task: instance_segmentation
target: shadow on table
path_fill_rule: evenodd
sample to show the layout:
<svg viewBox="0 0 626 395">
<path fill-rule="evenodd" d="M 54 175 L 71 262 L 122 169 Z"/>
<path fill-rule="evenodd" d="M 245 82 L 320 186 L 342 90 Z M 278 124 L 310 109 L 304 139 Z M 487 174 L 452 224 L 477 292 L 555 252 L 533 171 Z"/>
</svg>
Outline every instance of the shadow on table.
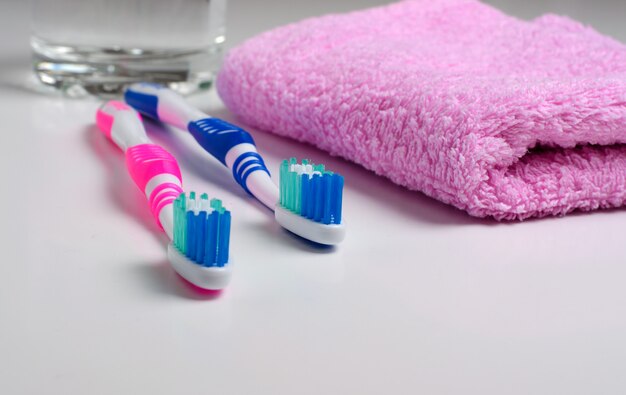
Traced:
<svg viewBox="0 0 626 395">
<path fill-rule="evenodd" d="M 105 137 L 99 130 L 95 124 L 91 126 L 86 127 L 83 134 L 88 146 L 93 152 L 100 162 L 106 169 L 107 174 L 104 181 L 108 184 L 106 190 L 110 200 L 119 209 L 129 216 L 134 218 L 148 229 L 160 242 L 164 240 L 165 236 L 156 223 L 150 211 L 144 195 L 134 184 L 127 172 L 125 164 L 125 157 L 122 151 Z"/>
<path fill-rule="evenodd" d="M 144 263 L 133 265 L 131 271 L 137 276 L 138 280 L 143 282 L 148 289 L 156 294 L 168 295 L 172 295 L 187 299 L 204 301 L 217 299 L 223 294 L 223 290 L 208 290 L 200 288 L 190 283 L 175 272 L 166 258 L 158 262 L 147 264 Z"/>
</svg>

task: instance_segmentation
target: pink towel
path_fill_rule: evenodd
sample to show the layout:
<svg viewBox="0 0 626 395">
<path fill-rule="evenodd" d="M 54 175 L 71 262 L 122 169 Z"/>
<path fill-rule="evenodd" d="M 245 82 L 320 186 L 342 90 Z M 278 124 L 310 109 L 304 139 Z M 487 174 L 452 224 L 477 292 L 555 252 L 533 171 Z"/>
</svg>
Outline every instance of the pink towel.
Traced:
<svg viewBox="0 0 626 395">
<path fill-rule="evenodd" d="M 575 209 L 586 210 L 623 206 L 626 202 L 626 46 L 570 19 L 549 14 L 529 22 L 518 20 L 474 0 L 414 0 L 347 14 L 324 16 L 281 27 L 251 39 L 229 53 L 218 79 L 218 91 L 229 109 L 251 126 L 312 144 L 357 163 L 400 184 L 467 211 L 470 215 L 510 219 L 565 214 Z"/>
</svg>

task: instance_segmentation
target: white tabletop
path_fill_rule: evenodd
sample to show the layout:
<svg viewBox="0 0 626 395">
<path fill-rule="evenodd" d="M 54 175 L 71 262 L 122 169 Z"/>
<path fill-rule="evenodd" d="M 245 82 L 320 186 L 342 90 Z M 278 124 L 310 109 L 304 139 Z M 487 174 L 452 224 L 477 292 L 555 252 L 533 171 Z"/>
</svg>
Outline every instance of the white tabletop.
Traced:
<svg viewBox="0 0 626 395">
<path fill-rule="evenodd" d="M 280 160 L 293 154 L 325 163 L 345 176 L 345 217 L 350 230 L 344 243 L 335 248 L 321 249 L 310 246 L 279 228 L 268 211 L 247 197 L 224 170 L 214 165 L 186 134 L 173 136 L 152 125 L 152 136 L 179 156 L 187 187 L 221 196 L 233 213 L 232 253 L 237 262 L 231 286 L 219 295 L 196 293 L 175 275 L 165 257 L 166 237 L 156 228 L 143 197 L 126 174 L 122 154 L 98 133 L 93 123 L 97 100 L 73 100 L 33 93 L 27 89 L 29 60 L 27 8 L 14 0 L 1 12 L 0 29 L 4 54 L 0 60 L 0 148 L 2 239 L 0 274 L 0 394 L 392 394 L 622 394 L 626 392 L 626 210 L 614 210 L 511 223 L 478 220 L 417 193 L 406 190 L 359 167 L 311 147 L 252 130 L 259 147 L 274 172 Z M 307 16 L 364 7 L 377 1 L 239 1 L 232 1 L 229 17 L 230 47 L 261 30 Z M 549 11 L 564 12 L 594 24 L 600 30 L 626 42 L 625 1 L 500 1 L 492 0 L 506 10 L 525 18 Z M 234 120 L 214 94 L 192 99 L 206 111 Z"/>
</svg>

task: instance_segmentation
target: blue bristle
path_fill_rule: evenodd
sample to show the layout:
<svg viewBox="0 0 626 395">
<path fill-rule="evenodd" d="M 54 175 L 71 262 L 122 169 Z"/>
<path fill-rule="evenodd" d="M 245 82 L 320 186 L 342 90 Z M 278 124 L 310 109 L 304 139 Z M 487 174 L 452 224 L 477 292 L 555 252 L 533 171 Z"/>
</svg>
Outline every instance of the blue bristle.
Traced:
<svg viewBox="0 0 626 395">
<path fill-rule="evenodd" d="M 322 176 L 322 194 L 323 204 L 322 213 L 323 211 L 322 218 L 322 222 L 327 224 L 331 222 L 331 192 L 332 194 L 331 183 L 332 175 L 327 173 Z"/>
<path fill-rule="evenodd" d="M 214 210 L 208 217 L 207 226 L 208 230 L 208 234 L 212 235 L 212 237 L 206 239 L 206 247 L 207 253 L 204 260 L 204 264 L 207 266 L 215 266 L 219 264 L 216 258 L 218 245 L 217 240 L 219 236 L 218 234 L 219 226 L 219 219 L 220 213 Z"/>
<path fill-rule="evenodd" d="M 309 208 L 311 200 L 309 195 L 310 191 L 310 181 L 308 176 L 302 176 L 301 193 L 301 210 L 300 215 L 304 216 L 305 218 L 309 218 Z"/>
<path fill-rule="evenodd" d="M 229 253 L 229 241 L 230 225 L 231 219 L 229 211 L 224 211 L 224 213 L 220 214 L 220 221 L 219 240 L 217 253 L 218 253 L 217 260 L 216 258 L 217 263 L 222 265 L 228 261 Z"/>
<path fill-rule="evenodd" d="M 195 230 L 197 234 L 195 238 L 196 242 L 196 261 L 204 261 L 205 253 L 206 235 L 208 235 L 206 232 L 206 228 L 204 225 L 206 221 L 207 215 L 206 211 L 200 211 L 195 217 L 194 219 L 196 223 Z"/>
<path fill-rule="evenodd" d="M 322 177 L 316 174 L 312 177 L 314 186 L 314 196 L 315 205 L 314 209 L 313 218 L 316 222 L 321 222 L 323 205 L 322 198 Z"/>
<path fill-rule="evenodd" d="M 334 223 L 341 223 L 342 217 L 342 194 L 343 190 L 344 180 L 343 176 L 337 174 L 333 174 L 333 191 L 332 195 L 333 201 L 333 209 L 332 211 Z"/>
<path fill-rule="evenodd" d="M 195 194 L 190 193 L 188 200 L 183 193 L 174 201 L 174 219 L 173 244 L 189 259 L 201 265 L 209 267 L 222 267 L 228 264 L 231 215 L 229 211 L 225 210 L 218 199 L 213 199 L 210 203 L 211 209 L 207 211 L 197 208 L 204 208 L 209 197 L 202 195 L 200 201 L 195 201 Z"/>
<path fill-rule="evenodd" d="M 342 219 L 342 199 L 344 180 L 341 175 L 327 172 L 321 176 L 316 174 L 311 177 L 303 176 L 301 191 L 302 199 L 302 209 L 300 214 L 304 217 L 325 224 L 340 224 Z"/>
<path fill-rule="evenodd" d="M 186 211 L 187 236 L 186 250 L 185 252 L 187 257 L 195 261 L 196 259 L 195 250 L 196 246 L 195 237 L 197 234 L 195 228 L 194 214 L 193 211 Z"/>
</svg>

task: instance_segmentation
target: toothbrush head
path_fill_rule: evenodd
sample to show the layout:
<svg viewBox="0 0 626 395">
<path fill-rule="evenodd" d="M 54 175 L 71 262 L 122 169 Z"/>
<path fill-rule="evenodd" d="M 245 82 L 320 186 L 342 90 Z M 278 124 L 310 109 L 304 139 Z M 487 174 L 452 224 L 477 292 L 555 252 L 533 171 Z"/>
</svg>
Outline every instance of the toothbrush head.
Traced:
<svg viewBox="0 0 626 395">
<path fill-rule="evenodd" d="M 344 180 L 341 175 L 326 170 L 323 164 L 315 164 L 307 160 L 298 163 L 295 157 L 282 162 L 280 169 L 279 192 L 280 192 L 279 201 L 275 209 L 275 217 L 282 226 L 294 233 L 320 244 L 333 245 L 342 241 L 345 235 L 345 226 L 342 219 L 342 197 Z"/>
<path fill-rule="evenodd" d="M 229 281 L 232 270 L 232 263 L 229 257 L 229 246 L 231 217 L 230 212 L 223 207 L 221 201 L 217 199 L 209 199 L 205 193 L 198 197 L 195 192 L 190 192 L 189 195 L 180 194 L 173 204 L 174 217 L 173 236 L 172 242 L 168 248 L 168 257 L 175 270 L 184 278 L 200 288 L 215 290 L 224 288 Z"/>
</svg>

